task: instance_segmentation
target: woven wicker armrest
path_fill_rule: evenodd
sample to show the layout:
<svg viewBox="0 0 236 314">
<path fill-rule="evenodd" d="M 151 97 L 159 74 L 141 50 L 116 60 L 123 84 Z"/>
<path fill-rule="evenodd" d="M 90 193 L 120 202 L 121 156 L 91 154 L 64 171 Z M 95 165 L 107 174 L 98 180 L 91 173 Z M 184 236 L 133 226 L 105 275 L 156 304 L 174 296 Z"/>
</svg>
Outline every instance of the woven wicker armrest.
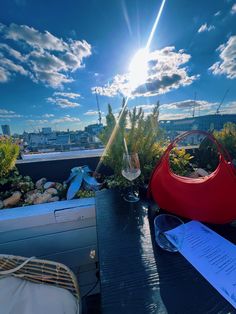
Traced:
<svg viewBox="0 0 236 314">
<path fill-rule="evenodd" d="M 51 261 L 34 258 L 27 258 L 19 256 L 10 255 L 6 255 L 0 254 L 0 277 L 4 275 L 10 274 L 13 276 L 27 280 L 37 283 L 53 285 L 62 288 L 69 290 L 78 300 L 80 296 L 77 280 L 75 276 L 71 270 L 63 264 Z"/>
</svg>

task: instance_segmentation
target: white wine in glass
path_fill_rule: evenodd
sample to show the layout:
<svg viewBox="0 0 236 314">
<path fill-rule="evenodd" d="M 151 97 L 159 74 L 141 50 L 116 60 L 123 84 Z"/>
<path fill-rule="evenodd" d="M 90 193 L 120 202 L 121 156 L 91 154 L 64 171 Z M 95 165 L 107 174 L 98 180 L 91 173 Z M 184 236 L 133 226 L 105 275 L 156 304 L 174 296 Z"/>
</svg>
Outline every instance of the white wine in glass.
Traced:
<svg viewBox="0 0 236 314">
<path fill-rule="evenodd" d="M 123 156 L 122 170 L 122 174 L 127 180 L 131 181 L 131 188 L 128 194 L 126 195 L 125 195 L 124 199 L 129 202 L 135 202 L 139 201 L 139 197 L 134 194 L 133 189 L 133 180 L 135 180 L 141 173 L 139 160 L 138 155 L 139 154 L 135 153 L 130 154 L 124 153 Z"/>
</svg>

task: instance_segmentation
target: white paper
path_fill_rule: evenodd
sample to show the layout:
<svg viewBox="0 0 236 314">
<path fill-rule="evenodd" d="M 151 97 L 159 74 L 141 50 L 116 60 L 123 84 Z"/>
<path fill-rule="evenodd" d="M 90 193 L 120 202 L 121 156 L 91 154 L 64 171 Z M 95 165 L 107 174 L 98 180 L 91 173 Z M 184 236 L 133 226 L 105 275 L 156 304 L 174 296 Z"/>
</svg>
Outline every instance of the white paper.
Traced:
<svg viewBox="0 0 236 314">
<path fill-rule="evenodd" d="M 182 245 L 179 249 L 179 251 L 209 282 L 216 290 L 236 308 L 236 245 L 235 245 L 222 237 L 201 223 L 194 221 L 188 223 L 165 233 L 166 237 L 174 244 L 174 240 L 178 235 L 179 228 L 185 228 L 185 236 Z"/>
</svg>

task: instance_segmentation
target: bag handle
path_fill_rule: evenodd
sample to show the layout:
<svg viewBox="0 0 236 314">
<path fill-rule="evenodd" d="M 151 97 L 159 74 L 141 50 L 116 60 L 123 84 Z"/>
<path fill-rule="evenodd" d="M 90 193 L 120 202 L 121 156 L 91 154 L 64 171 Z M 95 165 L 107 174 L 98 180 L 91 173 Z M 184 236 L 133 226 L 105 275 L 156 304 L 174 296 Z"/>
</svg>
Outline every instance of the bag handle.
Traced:
<svg viewBox="0 0 236 314">
<path fill-rule="evenodd" d="M 197 130 L 191 130 L 182 134 L 175 138 L 175 140 L 170 143 L 167 148 L 163 155 L 161 157 L 159 161 L 156 165 L 152 172 L 149 182 L 147 194 L 148 198 L 151 198 L 151 187 L 150 183 L 156 170 L 162 162 L 163 160 L 167 160 L 169 158 L 170 152 L 176 145 L 176 144 L 187 136 L 191 135 L 192 134 L 200 134 L 204 135 L 208 138 L 216 145 L 219 152 L 220 152 L 221 159 L 225 160 L 223 161 L 230 162 L 232 166 L 232 160 L 228 152 L 218 141 L 213 135 L 205 131 Z M 234 167 L 232 167 L 234 173 L 236 174 Z M 168 164 L 169 166 L 169 161 Z"/>
<path fill-rule="evenodd" d="M 205 131 L 197 130 L 190 130 L 192 131 L 188 131 L 178 136 L 175 140 L 170 143 L 165 152 L 163 157 L 169 157 L 170 151 L 175 147 L 177 143 L 186 137 L 193 134 L 200 134 L 204 135 L 209 139 L 210 139 L 213 144 L 215 144 L 221 156 L 226 162 L 231 162 L 232 164 L 232 160 L 228 152 L 218 141 L 212 134 Z"/>
</svg>

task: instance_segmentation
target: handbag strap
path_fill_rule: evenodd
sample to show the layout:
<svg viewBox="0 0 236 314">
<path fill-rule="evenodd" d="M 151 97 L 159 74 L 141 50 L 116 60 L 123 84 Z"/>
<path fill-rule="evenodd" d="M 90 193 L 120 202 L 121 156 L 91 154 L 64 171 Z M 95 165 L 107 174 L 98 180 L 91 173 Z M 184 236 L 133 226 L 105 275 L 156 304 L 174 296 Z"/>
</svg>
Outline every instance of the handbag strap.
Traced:
<svg viewBox="0 0 236 314">
<path fill-rule="evenodd" d="M 222 159 L 223 159 L 227 162 L 233 163 L 232 162 L 232 160 L 228 152 L 219 142 L 212 134 L 205 131 L 197 130 L 192 130 L 184 133 L 175 138 L 175 140 L 171 142 L 167 148 L 165 153 L 164 154 L 165 158 L 169 156 L 171 150 L 175 147 L 178 142 L 182 140 L 186 137 L 193 134 L 199 134 L 204 135 L 214 144 L 215 144 Z"/>
<path fill-rule="evenodd" d="M 211 140 L 211 142 L 215 144 L 219 152 L 221 157 L 220 161 L 225 160 L 223 161 L 230 162 L 232 166 L 232 160 L 228 152 L 218 141 L 213 135 L 205 131 L 197 130 L 191 130 L 182 134 L 175 138 L 175 140 L 171 142 L 168 146 L 166 150 L 153 170 L 149 181 L 148 190 L 147 192 L 148 198 L 151 198 L 151 187 L 150 183 L 157 168 L 159 167 L 163 160 L 165 160 L 169 159 L 169 157 L 171 150 L 175 147 L 177 143 L 186 137 L 193 134 L 200 134 L 204 135 Z M 236 174 L 234 167 L 232 167 L 234 173 Z"/>
</svg>

